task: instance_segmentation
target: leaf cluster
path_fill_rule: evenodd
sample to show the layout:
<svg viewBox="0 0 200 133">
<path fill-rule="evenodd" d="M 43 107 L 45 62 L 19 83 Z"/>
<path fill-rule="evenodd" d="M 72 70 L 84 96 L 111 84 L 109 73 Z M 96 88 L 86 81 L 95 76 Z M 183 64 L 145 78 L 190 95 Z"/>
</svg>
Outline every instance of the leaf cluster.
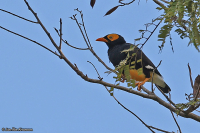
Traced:
<svg viewBox="0 0 200 133">
<path fill-rule="evenodd" d="M 190 106 L 194 106 L 199 104 L 200 103 L 200 99 L 195 99 L 197 100 L 194 99 L 186 103 L 182 103 L 176 104 L 176 108 L 177 108 L 176 112 L 177 116 L 180 112 L 181 111 L 188 109 Z"/>
<path fill-rule="evenodd" d="M 199 18 L 200 12 L 200 1 L 198 0 L 175 0 L 171 2 L 170 2 L 167 8 L 158 7 L 157 9 L 160 10 L 164 9 L 165 10 L 163 15 L 162 16 L 165 24 L 162 27 L 159 32 L 158 39 L 160 41 L 162 41 L 162 43 L 161 47 L 163 47 L 166 39 L 170 34 L 170 31 L 175 27 L 176 27 L 175 32 L 179 35 L 181 39 L 188 38 L 189 38 L 189 42 L 188 45 L 193 44 L 198 51 L 200 51 L 199 49 L 200 41 L 200 16 Z"/>
</svg>

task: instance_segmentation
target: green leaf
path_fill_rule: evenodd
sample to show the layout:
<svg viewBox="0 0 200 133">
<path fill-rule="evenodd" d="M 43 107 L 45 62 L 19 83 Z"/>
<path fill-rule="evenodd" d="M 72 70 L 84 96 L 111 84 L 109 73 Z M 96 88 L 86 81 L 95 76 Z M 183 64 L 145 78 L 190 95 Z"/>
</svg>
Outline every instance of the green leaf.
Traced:
<svg viewBox="0 0 200 133">
<path fill-rule="evenodd" d="M 138 41 L 142 39 L 143 38 L 137 38 L 133 40 Z"/>
<path fill-rule="evenodd" d="M 128 87 L 132 86 L 131 85 L 131 83 L 127 83 Z"/>
<path fill-rule="evenodd" d="M 158 10 L 162 10 L 164 8 L 159 7 L 155 8 Z"/>
<path fill-rule="evenodd" d="M 130 76 L 129 65 L 126 65 L 124 68 L 124 74 L 127 81 L 128 82 L 130 82 Z"/>
<path fill-rule="evenodd" d="M 144 30 L 139 30 L 140 33 L 146 31 Z"/>
<path fill-rule="evenodd" d="M 111 87 L 109 91 L 111 92 L 114 91 L 114 87 Z"/>
<path fill-rule="evenodd" d="M 138 74 L 138 75 L 142 75 L 143 74 L 143 70 L 144 69 L 140 68 L 137 70 Z"/>
<path fill-rule="evenodd" d="M 135 82 L 135 80 L 133 78 L 131 81 L 133 89 L 134 88 L 136 87 Z"/>
<path fill-rule="evenodd" d="M 188 37 L 187 33 L 184 31 L 180 29 L 177 29 L 174 31 L 178 33 L 179 36 L 180 34 L 180 38 L 183 39 L 187 37 Z"/>
</svg>

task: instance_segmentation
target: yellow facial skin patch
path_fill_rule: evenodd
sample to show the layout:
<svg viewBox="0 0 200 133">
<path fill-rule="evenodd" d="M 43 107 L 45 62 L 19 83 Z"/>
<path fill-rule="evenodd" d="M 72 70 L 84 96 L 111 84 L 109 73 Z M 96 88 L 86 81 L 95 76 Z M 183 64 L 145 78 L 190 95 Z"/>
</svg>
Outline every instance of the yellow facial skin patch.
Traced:
<svg viewBox="0 0 200 133">
<path fill-rule="evenodd" d="M 118 39 L 119 37 L 119 35 L 115 34 L 110 34 L 106 37 L 111 41 L 113 41 Z"/>
</svg>

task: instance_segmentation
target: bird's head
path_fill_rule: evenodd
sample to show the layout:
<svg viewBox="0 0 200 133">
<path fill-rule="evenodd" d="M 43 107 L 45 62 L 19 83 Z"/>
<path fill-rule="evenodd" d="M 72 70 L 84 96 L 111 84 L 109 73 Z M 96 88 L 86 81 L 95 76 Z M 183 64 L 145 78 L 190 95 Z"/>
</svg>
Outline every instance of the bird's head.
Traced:
<svg viewBox="0 0 200 133">
<path fill-rule="evenodd" d="M 126 43 L 126 42 L 122 36 L 117 34 L 109 34 L 105 36 L 97 39 L 96 41 L 101 41 L 106 43 L 109 48 L 111 48 L 117 45 L 121 45 Z"/>
</svg>

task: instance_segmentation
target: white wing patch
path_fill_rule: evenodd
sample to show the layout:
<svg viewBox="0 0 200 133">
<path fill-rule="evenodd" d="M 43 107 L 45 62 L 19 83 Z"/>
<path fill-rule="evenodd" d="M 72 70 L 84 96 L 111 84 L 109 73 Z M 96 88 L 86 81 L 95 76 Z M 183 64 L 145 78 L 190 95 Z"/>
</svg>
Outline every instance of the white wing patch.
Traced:
<svg viewBox="0 0 200 133">
<path fill-rule="evenodd" d="M 148 65 L 144 67 L 148 68 L 146 69 L 154 69 L 152 66 Z"/>
</svg>

